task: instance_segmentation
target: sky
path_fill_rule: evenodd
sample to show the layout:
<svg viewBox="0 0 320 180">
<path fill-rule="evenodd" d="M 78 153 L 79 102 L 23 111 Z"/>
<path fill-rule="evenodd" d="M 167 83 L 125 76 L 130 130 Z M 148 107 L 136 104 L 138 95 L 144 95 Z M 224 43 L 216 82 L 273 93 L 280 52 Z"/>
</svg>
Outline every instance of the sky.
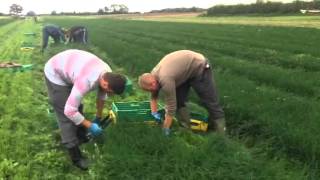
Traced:
<svg viewBox="0 0 320 180">
<path fill-rule="evenodd" d="M 111 4 L 124 4 L 129 8 L 129 12 L 148 12 L 152 10 L 158 10 L 168 8 L 189 7 L 193 7 L 208 8 L 218 4 L 244 4 L 253 3 L 257 0 L 63 0 L 65 1 L 59 0 L 0 0 L 0 12 L 4 13 L 8 13 L 10 5 L 15 3 L 21 5 L 25 11 L 21 12 L 24 14 L 31 10 L 38 14 L 50 13 L 55 10 L 57 13 L 64 12 L 98 12 L 99 8 L 110 7 Z M 294 0 L 273 0 L 279 2 L 291 2 Z"/>
</svg>

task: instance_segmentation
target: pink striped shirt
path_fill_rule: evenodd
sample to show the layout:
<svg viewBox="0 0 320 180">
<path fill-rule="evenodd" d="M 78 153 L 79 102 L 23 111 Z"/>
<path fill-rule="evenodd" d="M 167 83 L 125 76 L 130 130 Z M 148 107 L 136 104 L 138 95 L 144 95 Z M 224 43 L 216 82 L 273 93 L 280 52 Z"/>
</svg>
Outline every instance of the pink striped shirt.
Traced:
<svg viewBox="0 0 320 180">
<path fill-rule="evenodd" d="M 51 58 L 46 64 L 44 69 L 45 75 L 50 82 L 62 86 L 68 86 L 72 87 L 71 92 L 66 102 L 64 110 L 64 114 L 77 125 L 82 123 L 84 117 L 79 113 L 78 108 L 85 94 L 97 88 L 97 98 L 105 100 L 107 94 L 99 90 L 99 77 L 105 72 L 112 72 L 111 68 L 106 63 L 96 56 L 88 52 L 80 50 L 72 49 L 59 53 Z"/>
</svg>

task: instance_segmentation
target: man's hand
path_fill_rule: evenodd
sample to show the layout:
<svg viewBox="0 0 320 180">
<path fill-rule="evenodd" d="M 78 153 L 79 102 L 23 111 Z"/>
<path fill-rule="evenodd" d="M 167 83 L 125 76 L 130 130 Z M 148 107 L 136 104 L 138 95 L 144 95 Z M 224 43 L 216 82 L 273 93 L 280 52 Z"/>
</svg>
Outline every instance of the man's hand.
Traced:
<svg viewBox="0 0 320 180">
<path fill-rule="evenodd" d="M 158 112 L 153 112 L 151 113 L 152 115 L 155 119 L 157 123 L 161 123 L 161 114 Z"/>
<path fill-rule="evenodd" d="M 89 128 L 89 132 L 94 136 L 100 136 L 98 135 L 102 134 L 103 131 L 102 130 L 99 126 L 99 125 L 95 123 L 91 123 L 91 126 Z"/>
</svg>

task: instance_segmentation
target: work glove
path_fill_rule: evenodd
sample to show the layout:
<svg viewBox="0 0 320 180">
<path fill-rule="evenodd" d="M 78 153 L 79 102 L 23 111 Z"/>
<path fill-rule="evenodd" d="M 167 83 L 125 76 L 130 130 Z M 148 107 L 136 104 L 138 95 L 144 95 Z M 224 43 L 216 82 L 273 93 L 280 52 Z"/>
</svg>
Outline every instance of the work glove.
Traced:
<svg viewBox="0 0 320 180">
<path fill-rule="evenodd" d="M 164 128 L 162 129 L 165 136 L 169 136 L 171 132 L 171 129 L 169 128 Z"/>
<path fill-rule="evenodd" d="M 158 112 L 153 112 L 151 113 L 154 118 L 155 118 L 156 122 L 160 124 L 161 122 L 161 114 Z"/>
<path fill-rule="evenodd" d="M 103 131 L 102 130 L 99 126 L 98 124 L 94 123 L 93 122 L 89 128 L 89 132 L 94 136 L 100 136 L 98 135 L 102 134 Z"/>
<path fill-rule="evenodd" d="M 94 123 L 95 123 L 100 126 L 101 124 L 101 118 L 96 116 L 95 117 L 92 121 Z"/>
</svg>

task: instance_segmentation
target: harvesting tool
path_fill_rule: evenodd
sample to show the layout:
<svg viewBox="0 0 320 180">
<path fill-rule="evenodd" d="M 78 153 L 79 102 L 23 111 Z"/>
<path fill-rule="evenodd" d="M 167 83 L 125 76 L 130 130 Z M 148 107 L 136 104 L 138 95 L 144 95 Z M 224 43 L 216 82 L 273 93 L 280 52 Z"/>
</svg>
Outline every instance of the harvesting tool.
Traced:
<svg viewBox="0 0 320 180">
<path fill-rule="evenodd" d="M 109 111 L 109 114 L 104 118 L 100 121 L 100 128 L 103 129 L 107 128 L 111 123 L 115 123 L 116 119 L 114 113 L 111 111 Z M 89 140 L 93 139 L 93 135 L 89 132 L 87 133 L 87 137 Z"/>
</svg>

